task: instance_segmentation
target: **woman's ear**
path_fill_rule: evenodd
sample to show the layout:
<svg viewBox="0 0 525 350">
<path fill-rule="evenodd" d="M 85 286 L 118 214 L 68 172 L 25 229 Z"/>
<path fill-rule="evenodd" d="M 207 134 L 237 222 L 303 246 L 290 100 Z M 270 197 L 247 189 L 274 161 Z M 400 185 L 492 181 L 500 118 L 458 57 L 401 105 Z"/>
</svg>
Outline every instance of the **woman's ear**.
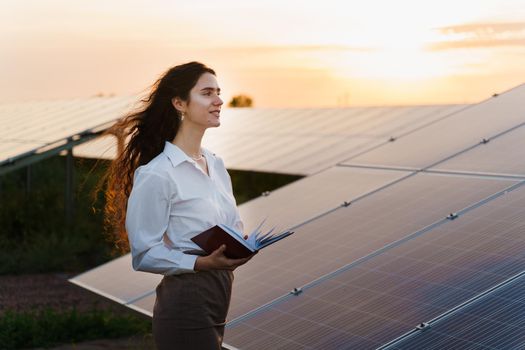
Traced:
<svg viewBox="0 0 525 350">
<path fill-rule="evenodd" d="M 178 97 L 173 97 L 171 100 L 173 107 L 181 113 L 184 113 L 185 107 L 185 103 Z"/>
</svg>

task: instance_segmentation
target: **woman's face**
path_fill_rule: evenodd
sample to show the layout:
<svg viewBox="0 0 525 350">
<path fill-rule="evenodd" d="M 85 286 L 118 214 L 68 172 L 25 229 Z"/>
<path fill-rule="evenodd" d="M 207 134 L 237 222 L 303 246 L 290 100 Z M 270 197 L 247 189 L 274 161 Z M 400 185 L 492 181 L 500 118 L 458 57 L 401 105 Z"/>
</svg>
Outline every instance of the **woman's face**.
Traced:
<svg viewBox="0 0 525 350">
<path fill-rule="evenodd" d="M 183 123 L 191 123 L 198 127 L 201 127 L 205 129 L 211 127 L 218 127 L 220 124 L 220 112 L 223 102 L 220 96 L 220 89 L 218 85 L 216 77 L 210 73 L 204 73 L 197 82 L 190 92 L 189 102 L 183 102 L 182 107 L 185 115 L 184 118 Z"/>
</svg>

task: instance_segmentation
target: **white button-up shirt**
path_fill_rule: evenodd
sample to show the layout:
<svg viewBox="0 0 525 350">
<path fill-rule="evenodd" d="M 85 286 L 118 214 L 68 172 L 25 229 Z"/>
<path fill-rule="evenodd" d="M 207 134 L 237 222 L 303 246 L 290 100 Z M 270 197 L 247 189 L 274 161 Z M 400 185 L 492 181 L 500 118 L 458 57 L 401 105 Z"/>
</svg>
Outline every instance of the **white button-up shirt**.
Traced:
<svg viewBox="0 0 525 350">
<path fill-rule="evenodd" d="M 194 266 L 197 256 L 183 252 L 190 250 L 201 250 L 190 238 L 219 223 L 235 228 L 242 234 L 243 227 L 232 191 L 231 179 L 221 158 L 203 147 L 203 154 L 207 161 L 209 177 L 199 165 L 174 144 L 166 141 L 164 151 L 145 165 L 138 167 L 135 171 L 132 190 L 128 201 L 126 217 L 126 228 L 131 248 L 133 267 L 136 270 L 158 273 L 166 275 L 194 272 Z"/>
</svg>

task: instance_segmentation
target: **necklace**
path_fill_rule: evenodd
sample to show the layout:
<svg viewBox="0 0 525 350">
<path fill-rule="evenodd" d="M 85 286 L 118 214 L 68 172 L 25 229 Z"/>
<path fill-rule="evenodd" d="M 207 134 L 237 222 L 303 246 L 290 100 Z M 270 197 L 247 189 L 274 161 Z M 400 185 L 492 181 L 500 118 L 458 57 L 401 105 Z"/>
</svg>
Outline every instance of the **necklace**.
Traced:
<svg viewBox="0 0 525 350">
<path fill-rule="evenodd" d="M 203 154 L 199 154 L 201 155 L 197 157 L 190 156 L 194 161 L 198 161 L 202 159 L 203 159 Z"/>
</svg>

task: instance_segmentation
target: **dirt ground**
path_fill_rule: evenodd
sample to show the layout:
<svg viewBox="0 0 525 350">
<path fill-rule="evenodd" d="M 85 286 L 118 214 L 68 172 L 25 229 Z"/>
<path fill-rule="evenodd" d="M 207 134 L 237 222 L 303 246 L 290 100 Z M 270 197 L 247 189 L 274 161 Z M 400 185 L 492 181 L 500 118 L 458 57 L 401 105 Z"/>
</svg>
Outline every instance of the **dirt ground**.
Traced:
<svg viewBox="0 0 525 350">
<path fill-rule="evenodd" d="M 137 314 L 136 312 L 98 295 L 77 286 L 67 281 L 73 275 L 61 274 L 37 274 L 33 275 L 7 276 L 0 276 L 0 315 L 7 309 L 19 311 L 26 311 L 50 308 L 57 310 L 65 310 L 75 307 L 78 311 L 97 309 L 112 309 L 120 312 Z M 155 349 L 151 335 L 146 336 L 138 336 L 121 339 L 103 339 L 76 344 L 62 345 L 52 349 L 56 350 L 77 349 L 79 350 L 124 349 L 146 350 Z"/>
</svg>

